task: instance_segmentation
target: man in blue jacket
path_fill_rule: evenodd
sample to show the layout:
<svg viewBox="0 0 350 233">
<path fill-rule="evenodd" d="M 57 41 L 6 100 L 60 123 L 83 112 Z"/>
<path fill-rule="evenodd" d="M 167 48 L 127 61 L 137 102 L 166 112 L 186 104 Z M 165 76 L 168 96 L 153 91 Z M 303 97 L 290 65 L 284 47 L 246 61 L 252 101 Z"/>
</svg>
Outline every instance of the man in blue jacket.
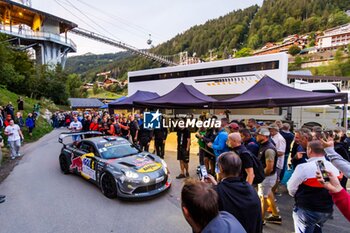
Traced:
<svg viewBox="0 0 350 233">
<path fill-rule="evenodd" d="M 185 183 L 182 189 L 181 198 L 181 204 L 184 217 L 191 227 L 194 233 L 247 233 L 237 219 L 232 215 L 225 211 L 219 211 L 218 195 L 214 189 L 213 189 L 207 184 L 198 180 L 188 179 Z"/>
<path fill-rule="evenodd" d="M 214 150 L 214 153 L 217 159 L 222 153 L 229 151 L 229 147 L 227 145 L 228 133 L 225 128 L 229 123 L 228 119 L 226 118 L 222 118 L 221 121 L 221 126 L 217 135 L 213 143 L 208 143 L 207 145 Z"/>
</svg>

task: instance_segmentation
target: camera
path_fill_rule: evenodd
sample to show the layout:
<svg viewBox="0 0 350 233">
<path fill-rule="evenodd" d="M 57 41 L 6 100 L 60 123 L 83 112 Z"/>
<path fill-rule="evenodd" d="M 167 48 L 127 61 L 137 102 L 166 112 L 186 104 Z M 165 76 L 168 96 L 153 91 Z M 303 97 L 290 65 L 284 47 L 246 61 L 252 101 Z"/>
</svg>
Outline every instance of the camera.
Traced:
<svg viewBox="0 0 350 233">
<path fill-rule="evenodd" d="M 206 178 L 208 175 L 207 170 L 205 166 L 206 165 L 201 165 L 197 167 L 197 174 L 200 180 L 202 180 L 202 178 Z"/>
</svg>

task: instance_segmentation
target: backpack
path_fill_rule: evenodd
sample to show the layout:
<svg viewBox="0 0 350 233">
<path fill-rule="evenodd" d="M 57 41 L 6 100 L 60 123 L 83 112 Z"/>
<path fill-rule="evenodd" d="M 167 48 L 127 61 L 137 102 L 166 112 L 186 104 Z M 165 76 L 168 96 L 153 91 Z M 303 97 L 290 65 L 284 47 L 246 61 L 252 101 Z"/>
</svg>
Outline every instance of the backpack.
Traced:
<svg viewBox="0 0 350 233">
<path fill-rule="evenodd" d="M 262 182 L 265 178 L 264 170 L 263 165 L 260 160 L 259 160 L 257 156 L 253 155 L 253 153 L 251 151 L 247 150 L 245 151 L 240 152 L 242 153 L 246 152 L 245 153 L 249 154 L 249 155 L 251 159 L 253 164 L 254 176 L 253 184 L 258 184 Z"/>
</svg>

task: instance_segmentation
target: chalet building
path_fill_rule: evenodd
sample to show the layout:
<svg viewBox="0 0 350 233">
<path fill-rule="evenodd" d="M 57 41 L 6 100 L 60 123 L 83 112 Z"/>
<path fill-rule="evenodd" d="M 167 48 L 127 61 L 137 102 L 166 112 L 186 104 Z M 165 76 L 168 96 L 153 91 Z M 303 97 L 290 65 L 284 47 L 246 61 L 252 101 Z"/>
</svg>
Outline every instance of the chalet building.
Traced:
<svg viewBox="0 0 350 233">
<path fill-rule="evenodd" d="M 93 89 L 93 85 L 95 84 L 92 83 L 86 83 L 83 85 L 83 89 L 87 90 L 92 89 Z"/>
<path fill-rule="evenodd" d="M 318 51 L 334 50 L 340 47 L 347 46 L 350 42 L 350 24 L 347 24 L 340 26 L 329 29 L 325 31 L 323 36 L 319 36 L 317 39 L 317 47 Z"/>
<path fill-rule="evenodd" d="M 103 85 L 105 87 L 107 87 L 113 84 L 117 84 L 120 85 L 120 82 L 117 80 L 113 78 L 108 78 L 104 80 Z"/>
<path fill-rule="evenodd" d="M 285 38 L 281 44 L 273 43 L 269 42 L 261 49 L 254 52 L 254 55 L 261 55 L 278 53 L 283 52 L 288 52 L 289 48 L 294 45 L 298 46 L 302 49 L 306 47 L 308 40 L 308 35 L 298 36 L 300 35 L 295 34 L 289 36 Z"/>
</svg>

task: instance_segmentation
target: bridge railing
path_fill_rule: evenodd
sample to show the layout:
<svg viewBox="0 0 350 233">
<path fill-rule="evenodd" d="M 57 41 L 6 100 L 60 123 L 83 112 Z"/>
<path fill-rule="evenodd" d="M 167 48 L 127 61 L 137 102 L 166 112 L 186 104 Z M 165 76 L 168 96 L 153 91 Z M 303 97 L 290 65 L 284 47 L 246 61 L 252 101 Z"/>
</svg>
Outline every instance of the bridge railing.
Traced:
<svg viewBox="0 0 350 233">
<path fill-rule="evenodd" d="M 75 28 L 69 31 L 78 35 L 82 36 L 101 42 L 114 46 L 130 51 L 139 55 L 143 56 L 161 63 L 164 64 L 173 66 L 177 64 L 170 60 L 166 58 L 159 55 L 154 54 L 144 50 L 141 50 L 135 47 L 125 43 L 124 42 L 115 40 L 116 39 L 109 38 L 105 36 L 80 28 Z"/>
<path fill-rule="evenodd" d="M 63 37 L 58 34 L 57 34 L 46 32 L 35 31 L 27 29 L 24 29 L 17 26 L 12 26 L 12 29 L 8 26 L 3 26 L 1 27 L 0 28 L 0 32 L 6 34 L 14 36 L 21 38 L 33 39 L 42 40 L 47 40 L 62 44 L 64 44 L 67 46 L 71 47 L 75 50 L 77 49 L 77 45 L 70 39 L 65 37 Z"/>
</svg>

